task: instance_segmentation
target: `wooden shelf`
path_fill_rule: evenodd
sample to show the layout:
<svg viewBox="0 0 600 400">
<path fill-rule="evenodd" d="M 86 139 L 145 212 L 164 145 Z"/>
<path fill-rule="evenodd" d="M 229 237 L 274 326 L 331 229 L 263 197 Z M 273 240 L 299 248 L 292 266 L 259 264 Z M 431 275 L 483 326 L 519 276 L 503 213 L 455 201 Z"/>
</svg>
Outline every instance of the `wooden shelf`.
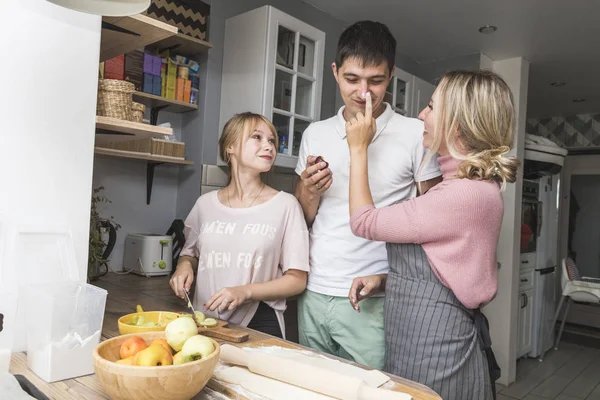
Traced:
<svg viewBox="0 0 600 400">
<path fill-rule="evenodd" d="M 102 29 L 100 56 L 100 62 L 107 60 L 114 57 L 154 43 L 176 35 L 178 31 L 177 27 L 165 23 L 141 14 L 125 17 L 104 17 L 103 21 L 124 29 L 134 32 L 140 36 L 135 36 L 127 33 L 119 32 L 107 29 Z"/>
<path fill-rule="evenodd" d="M 180 33 L 159 41 L 152 45 L 160 51 L 167 49 L 172 49 L 174 54 L 179 54 L 185 56 L 195 56 L 208 50 L 213 47 L 211 43 Z"/>
<path fill-rule="evenodd" d="M 94 153 L 100 155 L 122 158 L 143 160 L 160 163 L 166 163 L 186 165 L 194 165 L 193 161 L 180 159 L 169 157 L 128 151 L 104 148 L 100 147 L 94 147 Z"/>
<path fill-rule="evenodd" d="M 133 95 L 135 101 L 145 104 L 148 108 L 161 107 L 166 107 L 162 110 L 169 112 L 182 113 L 197 110 L 198 106 L 195 104 L 187 103 L 143 92 L 137 90 Z"/>
<path fill-rule="evenodd" d="M 100 116 L 96 116 L 96 143 L 102 144 L 102 143 L 145 138 L 161 136 L 165 135 L 169 136 L 173 134 L 173 130 L 169 128 L 134 122 L 122 120 L 114 118 Z"/>
</svg>

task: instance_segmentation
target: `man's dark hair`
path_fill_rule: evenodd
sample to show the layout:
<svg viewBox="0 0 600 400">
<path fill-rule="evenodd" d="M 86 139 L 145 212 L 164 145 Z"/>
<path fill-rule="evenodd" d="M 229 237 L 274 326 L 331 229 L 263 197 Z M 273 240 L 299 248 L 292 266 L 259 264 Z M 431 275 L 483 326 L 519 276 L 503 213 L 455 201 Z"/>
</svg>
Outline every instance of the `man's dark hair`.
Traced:
<svg viewBox="0 0 600 400">
<path fill-rule="evenodd" d="M 359 21 L 347 28 L 340 36 L 338 43 L 335 61 L 338 70 L 348 58 L 356 58 L 362 61 L 362 66 L 375 66 L 387 61 L 388 69 L 391 72 L 395 64 L 396 41 L 386 25 L 373 21 Z"/>
</svg>

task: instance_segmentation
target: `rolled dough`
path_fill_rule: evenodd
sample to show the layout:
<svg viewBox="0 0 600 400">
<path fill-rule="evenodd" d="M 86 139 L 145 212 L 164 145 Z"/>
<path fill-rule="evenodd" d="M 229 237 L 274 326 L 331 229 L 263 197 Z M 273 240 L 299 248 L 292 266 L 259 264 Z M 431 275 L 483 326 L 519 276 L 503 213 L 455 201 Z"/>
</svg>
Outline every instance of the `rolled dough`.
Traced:
<svg viewBox="0 0 600 400">
<path fill-rule="evenodd" d="M 214 377 L 222 381 L 240 385 L 247 390 L 251 392 L 272 400 L 279 400 L 283 399 L 290 400 L 335 400 L 334 398 L 292 385 L 260 375 L 252 373 L 245 368 L 239 367 L 230 367 L 219 370 L 215 370 Z"/>
<path fill-rule="evenodd" d="M 246 351 L 253 352 L 262 352 L 280 357 L 284 357 L 296 361 L 316 367 L 323 368 L 329 371 L 334 371 L 341 374 L 352 377 L 365 381 L 369 387 L 377 388 L 390 380 L 388 376 L 377 370 L 367 370 L 319 355 L 312 355 L 315 353 L 306 354 L 307 352 L 297 350 L 287 349 L 280 347 L 259 347 L 255 348 L 245 348 Z"/>
</svg>

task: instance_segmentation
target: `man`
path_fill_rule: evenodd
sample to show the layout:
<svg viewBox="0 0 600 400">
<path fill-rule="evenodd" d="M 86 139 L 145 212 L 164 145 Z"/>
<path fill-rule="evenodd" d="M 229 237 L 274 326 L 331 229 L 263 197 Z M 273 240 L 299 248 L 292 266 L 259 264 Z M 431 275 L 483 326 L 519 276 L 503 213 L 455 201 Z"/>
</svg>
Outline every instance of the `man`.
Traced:
<svg viewBox="0 0 600 400">
<path fill-rule="evenodd" d="M 301 344 L 379 369 L 384 367 L 385 347 L 383 321 L 383 296 L 362 300 L 360 313 L 354 310 L 348 300 L 349 289 L 354 278 L 365 275 L 387 273 L 389 268 L 385 243 L 369 241 L 352 235 L 349 223 L 349 153 L 346 141 L 345 124 L 359 112 L 365 113 L 365 93 L 370 92 L 372 100 L 373 115 L 376 119 L 376 134 L 369 148 L 369 179 L 376 207 L 382 207 L 416 196 L 418 181 L 422 193 L 441 180 L 439 169 L 435 158 L 421 170 L 420 165 L 424 155 L 423 140 L 423 123 L 417 119 L 407 118 L 395 113 L 383 99 L 394 70 L 396 41 L 384 24 L 370 21 L 361 21 L 350 26 L 341 35 L 332 69 L 345 105 L 335 117 L 311 124 L 304 132 L 296 172 L 300 177 L 296 189 L 296 196 L 301 204 L 310 231 L 310 271 L 307 289 L 299 300 L 299 332 Z"/>
</svg>

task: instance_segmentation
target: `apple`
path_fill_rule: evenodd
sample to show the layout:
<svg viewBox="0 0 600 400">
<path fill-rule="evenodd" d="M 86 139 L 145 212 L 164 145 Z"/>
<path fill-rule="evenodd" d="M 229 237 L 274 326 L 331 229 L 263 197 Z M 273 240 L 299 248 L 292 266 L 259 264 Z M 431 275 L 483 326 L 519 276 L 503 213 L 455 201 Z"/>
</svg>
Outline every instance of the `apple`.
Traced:
<svg viewBox="0 0 600 400">
<path fill-rule="evenodd" d="M 153 346 L 151 345 L 157 344 L 162 346 L 166 349 L 172 354 L 173 354 L 173 350 L 164 338 L 160 338 L 162 339 L 156 339 L 152 341 L 150 345 Z"/>
<path fill-rule="evenodd" d="M 173 365 L 179 365 L 184 363 L 184 360 L 182 359 L 181 352 L 177 352 L 173 357 Z"/>
<path fill-rule="evenodd" d="M 135 365 L 140 366 L 165 366 L 173 364 L 173 358 L 170 352 L 161 345 L 159 344 L 154 344 L 139 352 L 135 357 Z"/>
<path fill-rule="evenodd" d="M 125 359 L 129 357 L 134 356 L 139 352 L 147 348 L 147 344 L 143 338 L 139 336 L 132 336 L 123 342 L 120 348 L 120 355 L 121 359 Z"/>
<path fill-rule="evenodd" d="M 167 343 L 172 347 L 174 351 L 181 351 L 185 342 L 191 337 L 198 334 L 198 328 L 192 317 L 181 317 L 168 324 L 165 330 L 165 335 Z"/>
<path fill-rule="evenodd" d="M 135 363 L 133 363 L 135 356 L 132 356 L 116 361 L 117 364 L 129 365 L 133 365 Z"/>
<path fill-rule="evenodd" d="M 215 347 L 210 339 L 202 335 L 195 335 L 186 340 L 181 351 L 181 357 L 185 363 L 186 362 L 193 361 L 207 357 L 215 351 Z"/>
</svg>

